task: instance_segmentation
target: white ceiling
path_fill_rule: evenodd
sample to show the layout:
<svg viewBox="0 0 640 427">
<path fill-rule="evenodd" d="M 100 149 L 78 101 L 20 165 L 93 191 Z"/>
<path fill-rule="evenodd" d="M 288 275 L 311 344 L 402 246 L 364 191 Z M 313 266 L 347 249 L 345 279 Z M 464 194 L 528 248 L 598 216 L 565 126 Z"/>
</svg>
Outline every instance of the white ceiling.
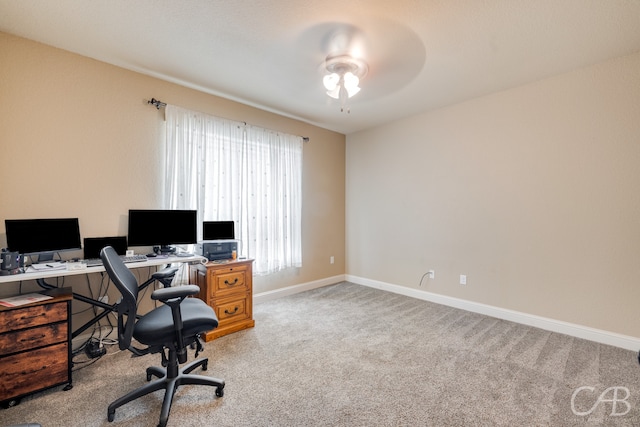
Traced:
<svg viewBox="0 0 640 427">
<path fill-rule="evenodd" d="M 640 0 L 187 0 L 0 0 L 0 30 L 133 70 L 347 134 L 424 111 L 538 80 L 608 59 L 640 51 Z M 350 113 L 341 113 L 339 103 L 325 95 L 321 80 L 324 57 L 338 49 L 357 49 L 369 64 L 369 72 L 361 82 L 362 91 L 349 101 Z M 161 97 L 150 92 L 149 97 Z"/>
</svg>

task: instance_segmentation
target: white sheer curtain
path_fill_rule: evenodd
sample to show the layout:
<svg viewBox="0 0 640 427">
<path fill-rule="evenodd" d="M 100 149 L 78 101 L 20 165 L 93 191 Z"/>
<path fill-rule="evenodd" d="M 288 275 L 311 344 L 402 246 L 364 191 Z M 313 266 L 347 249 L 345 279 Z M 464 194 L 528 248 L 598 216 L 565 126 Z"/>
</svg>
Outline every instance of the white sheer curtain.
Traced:
<svg viewBox="0 0 640 427">
<path fill-rule="evenodd" d="M 301 228 L 302 137 L 280 133 L 168 105 L 166 109 L 166 173 L 165 206 L 170 209 L 198 209 L 200 228 L 202 221 L 235 220 L 236 239 L 240 240 L 240 255 L 255 259 L 253 271 L 257 274 L 269 274 L 286 268 L 300 267 L 302 263 Z"/>
</svg>

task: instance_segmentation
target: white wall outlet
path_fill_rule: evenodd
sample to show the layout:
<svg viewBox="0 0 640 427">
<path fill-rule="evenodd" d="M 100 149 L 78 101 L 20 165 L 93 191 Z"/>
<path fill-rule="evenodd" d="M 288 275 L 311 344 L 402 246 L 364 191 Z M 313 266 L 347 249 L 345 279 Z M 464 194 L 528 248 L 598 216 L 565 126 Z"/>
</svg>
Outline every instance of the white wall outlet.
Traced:
<svg viewBox="0 0 640 427">
<path fill-rule="evenodd" d="M 330 259 L 330 264 L 334 264 L 334 256 L 331 256 Z"/>
<path fill-rule="evenodd" d="M 435 270 L 429 270 L 428 273 L 428 278 L 431 279 L 435 279 Z"/>
<path fill-rule="evenodd" d="M 460 275 L 460 284 L 462 285 L 466 285 L 467 283 L 467 276 L 465 275 Z"/>
</svg>

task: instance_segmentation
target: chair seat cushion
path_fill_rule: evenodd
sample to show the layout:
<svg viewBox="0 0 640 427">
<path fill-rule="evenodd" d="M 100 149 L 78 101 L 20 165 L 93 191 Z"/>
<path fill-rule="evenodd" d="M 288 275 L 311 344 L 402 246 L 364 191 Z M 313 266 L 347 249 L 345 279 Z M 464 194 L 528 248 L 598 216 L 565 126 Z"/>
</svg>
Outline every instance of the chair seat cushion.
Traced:
<svg viewBox="0 0 640 427">
<path fill-rule="evenodd" d="M 171 308 L 166 305 L 161 305 L 140 318 L 135 325 L 133 337 L 141 343 L 149 346 L 158 345 L 173 341 L 175 334 L 174 326 Z M 185 339 L 213 329 L 218 326 L 218 319 L 213 309 L 201 300 L 196 298 L 186 298 L 180 305 L 183 324 L 183 328 L 182 335 Z"/>
</svg>

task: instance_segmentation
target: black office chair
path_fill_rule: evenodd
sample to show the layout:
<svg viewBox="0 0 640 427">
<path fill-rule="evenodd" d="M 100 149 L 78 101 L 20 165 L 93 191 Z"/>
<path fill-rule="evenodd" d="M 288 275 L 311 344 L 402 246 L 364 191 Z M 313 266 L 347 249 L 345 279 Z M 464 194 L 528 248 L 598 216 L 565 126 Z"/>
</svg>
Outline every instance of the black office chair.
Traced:
<svg viewBox="0 0 640 427">
<path fill-rule="evenodd" d="M 113 421 L 117 408 L 140 397 L 161 389 L 166 389 L 158 427 L 166 426 L 174 394 L 181 384 L 198 384 L 216 387 L 215 396 L 222 397 L 225 384 L 223 380 L 201 375 L 194 375 L 189 373 L 200 365 L 206 371 L 209 359 L 204 358 L 193 361 L 180 369 L 179 364 L 187 362 L 187 348 L 196 346 L 196 356 L 204 348 L 199 335 L 217 327 L 218 321 L 213 309 L 198 298 L 186 298 L 199 292 L 198 285 L 189 285 L 163 288 L 155 290 L 151 295 L 152 299 L 160 301 L 164 304 L 141 316 L 136 315 L 138 287 L 135 277 L 125 265 L 112 247 L 105 247 L 100 254 L 107 273 L 122 295 L 122 299 L 118 304 L 118 334 L 119 348 L 131 350 L 136 355 L 161 352 L 162 356 L 162 367 L 147 367 L 147 381 L 151 381 L 152 376 L 159 377 L 154 381 L 134 390 L 110 404 L 108 408 L 108 421 Z M 132 337 L 147 347 L 143 349 L 132 347 Z"/>
</svg>

